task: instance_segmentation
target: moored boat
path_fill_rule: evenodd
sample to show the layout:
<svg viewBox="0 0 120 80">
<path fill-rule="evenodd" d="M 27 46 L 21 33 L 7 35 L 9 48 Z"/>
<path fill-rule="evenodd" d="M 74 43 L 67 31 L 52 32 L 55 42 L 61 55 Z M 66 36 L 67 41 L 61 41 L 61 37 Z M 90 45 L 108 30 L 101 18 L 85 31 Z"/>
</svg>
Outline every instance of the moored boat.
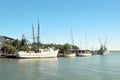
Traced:
<svg viewBox="0 0 120 80">
<path fill-rule="evenodd" d="M 68 53 L 70 54 L 65 54 L 62 56 L 67 57 L 75 57 L 76 55 L 76 53 Z"/>
<path fill-rule="evenodd" d="M 81 52 L 77 55 L 80 57 L 88 57 L 92 56 L 92 53 L 88 50 L 86 50 Z"/>
<path fill-rule="evenodd" d="M 70 48 L 68 52 L 63 54 L 64 57 L 75 57 L 76 55 L 76 53 L 71 50 L 74 50 L 73 48 L 74 44 L 73 36 L 72 29 L 71 27 L 71 49 Z"/>
<path fill-rule="evenodd" d="M 101 41 L 102 40 L 99 40 L 101 45 L 100 50 L 98 50 L 98 54 L 103 55 L 108 55 L 109 53 L 109 52 L 106 46 L 107 41 L 107 37 L 104 44 L 104 46 Z"/>
<path fill-rule="evenodd" d="M 34 31 L 33 23 L 32 25 L 33 29 L 32 27 L 33 31 L 33 43 L 35 43 L 36 45 L 32 45 L 32 46 L 34 50 L 32 51 L 20 51 L 16 52 L 16 57 L 19 58 L 42 58 L 53 57 L 57 57 L 58 51 L 60 50 L 55 50 L 54 48 L 50 48 L 44 49 L 45 48 L 40 49 L 39 44 L 40 46 L 39 37 L 39 28 L 40 30 L 39 26 L 40 24 L 39 23 L 39 19 L 38 22 L 38 31 L 37 44 L 36 44 L 35 42 Z M 29 48 L 28 45 L 26 43 L 26 40 L 24 35 L 23 34 L 21 43 L 24 44 L 26 44 L 27 46 Z M 37 46 L 37 47 L 36 48 L 36 46 Z"/>
<path fill-rule="evenodd" d="M 108 55 L 109 53 L 109 52 L 105 46 L 101 46 L 100 49 L 99 51 L 98 49 L 98 54 L 103 55 Z"/>
<path fill-rule="evenodd" d="M 77 54 L 79 57 L 87 57 L 92 56 L 92 55 L 91 51 L 87 49 L 87 37 L 85 32 L 85 38 L 86 42 L 85 40 L 86 44 L 86 50 L 81 50 L 81 52 Z"/>
<path fill-rule="evenodd" d="M 59 50 L 47 49 L 39 49 L 41 50 L 37 53 L 33 52 L 21 51 L 17 52 L 16 57 L 21 58 L 51 58 L 49 57 L 53 58 L 51 57 L 57 57 L 58 51 Z"/>
</svg>

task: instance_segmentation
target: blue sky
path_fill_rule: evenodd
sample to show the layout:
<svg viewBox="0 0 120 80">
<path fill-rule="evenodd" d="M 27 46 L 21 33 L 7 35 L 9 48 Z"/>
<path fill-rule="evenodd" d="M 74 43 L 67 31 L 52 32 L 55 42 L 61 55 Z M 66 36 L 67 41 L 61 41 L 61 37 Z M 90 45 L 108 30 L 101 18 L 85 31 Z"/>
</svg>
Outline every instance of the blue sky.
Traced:
<svg viewBox="0 0 120 80">
<path fill-rule="evenodd" d="M 3 35 L 15 38 L 21 39 L 21 35 L 24 33 L 28 38 L 32 37 L 32 21 L 34 22 L 35 30 L 36 30 L 35 34 L 37 34 L 37 22 L 39 17 L 40 19 L 40 28 L 41 26 L 40 33 L 41 38 L 40 40 L 44 43 L 56 43 L 58 44 L 71 43 L 70 33 L 70 29 L 72 26 L 74 40 L 74 44 L 80 46 L 81 44 L 82 48 L 85 48 L 85 32 L 87 36 L 88 49 L 92 49 L 93 45 L 94 49 L 99 48 L 100 44 L 98 39 L 100 38 L 103 43 L 107 37 L 108 41 L 108 48 L 114 50 L 120 50 L 120 36 L 119 38 L 120 30 L 120 2 L 119 0 L 0 0 L 0 35 Z"/>
</svg>

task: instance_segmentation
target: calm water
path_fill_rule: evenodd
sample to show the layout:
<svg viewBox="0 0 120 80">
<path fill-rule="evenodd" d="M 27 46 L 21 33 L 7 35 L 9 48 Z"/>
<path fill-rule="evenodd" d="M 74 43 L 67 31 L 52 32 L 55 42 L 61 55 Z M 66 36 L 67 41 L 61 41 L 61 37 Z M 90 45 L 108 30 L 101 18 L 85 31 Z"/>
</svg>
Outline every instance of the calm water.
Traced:
<svg viewBox="0 0 120 80">
<path fill-rule="evenodd" d="M 34 59 L 12 59 L 0 58 L 0 80 L 120 80 L 120 52 L 112 52 L 107 56 L 105 56 L 95 55 L 91 57 L 84 57 L 66 58 L 52 58 Z"/>
</svg>

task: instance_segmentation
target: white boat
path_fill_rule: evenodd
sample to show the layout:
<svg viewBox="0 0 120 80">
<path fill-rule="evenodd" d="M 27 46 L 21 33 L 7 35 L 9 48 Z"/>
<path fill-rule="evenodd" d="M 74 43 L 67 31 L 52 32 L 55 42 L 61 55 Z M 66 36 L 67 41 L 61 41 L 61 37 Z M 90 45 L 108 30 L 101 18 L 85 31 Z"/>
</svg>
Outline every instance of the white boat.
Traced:
<svg viewBox="0 0 120 80">
<path fill-rule="evenodd" d="M 107 37 L 104 43 L 104 46 L 102 43 L 100 39 L 99 39 L 101 46 L 99 51 L 98 49 L 98 54 L 103 55 L 108 55 L 109 53 L 109 52 L 106 46 L 107 41 Z"/>
<path fill-rule="evenodd" d="M 79 54 L 80 57 L 89 57 L 93 55 L 90 53 L 89 54 L 85 53 L 83 54 Z"/>
<path fill-rule="evenodd" d="M 75 57 L 76 55 L 76 53 L 68 53 L 70 54 L 65 54 L 62 56 L 67 57 Z"/>
<path fill-rule="evenodd" d="M 75 57 L 76 55 L 76 53 L 74 52 L 72 52 L 74 43 L 72 30 L 72 26 L 71 28 L 71 50 L 70 48 L 69 52 L 63 54 L 64 57 Z"/>
<path fill-rule="evenodd" d="M 44 58 L 57 57 L 58 51 L 59 50 L 54 50 L 50 48 L 48 49 L 39 49 L 41 50 L 37 53 L 33 52 L 21 51 L 17 52 L 16 57 L 19 58 Z"/>
<path fill-rule="evenodd" d="M 104 55 L 108 55 L 109 53 L 109 51 L 107 50 L 102 54 Z"/>
<path fill-rule="evenodd" d="M 42 58 L 53 57 L 57 57 L 58 51 L 60 50 L 54 50 L 54 48 L 40 49 L 39 46 L 40 42 L 39 41 L 39 19 L 38 22 L 38 32 L 37 43 L 37 47 L 34 47 L 34 51 L 28 51 L 30 52 L 24 51 L 20 51 L 16 53 L 16 57 L 19 58 Z M 21 43 L 23 44 L 26 44 L 27 46 L 25 37 L 23 34 L 22 39 Z M 33 43 L 35 43 L 34 30 L 33 24 L 32 23 L 33 31 Z"/>
<path fill-rule="evenodd" d="M 92 56 L 92 53 L 91 52 L 86 50 L 87 51 L 82 52 L 77 55 L 80 57 L 88 57 Z"/>
<path fill-rule="evenodd" d="M 92 55 L 91 51 L 87 49 L 87 41 L 86 32 L 85 34 L 86 46 L 86 50 L 81 50 L 80 54 L 79 52 L 78 55 L 80 57 L 87 57 L 92 56 Z"/>
<path fill-rule="evenodd" d="M 109 52 L 105 46 L 101 46 L 100 50 L 98 50 L 98 54 L 103 55 L 108 55 L 109 53 Z"/>
</svg>

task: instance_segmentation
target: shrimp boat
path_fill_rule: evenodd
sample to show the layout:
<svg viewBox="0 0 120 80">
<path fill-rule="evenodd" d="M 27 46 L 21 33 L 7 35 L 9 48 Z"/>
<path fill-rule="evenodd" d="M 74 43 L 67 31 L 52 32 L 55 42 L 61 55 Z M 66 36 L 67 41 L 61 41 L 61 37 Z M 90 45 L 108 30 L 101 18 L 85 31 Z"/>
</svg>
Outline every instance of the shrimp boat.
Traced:
<svg viewBox="0 0 120 80">
<path fill-rule="evenodd" d="M 92 56 L 92 54 L 89 50 L 85 50 L 81 52 L 77 55 L 80 57 L 88 57 Z"/>
<path fill-rule="evenodd" d="M 99 51 L 98 49 L 98 54 L 103 55 L 108 55 L 109 53 L 109 52 L 105 46 L 101 46 L 100 49 Z"/>
<path fill-rule="evenodd" d="M 38 38 L 37 36 L 38 47 L 35 49 L 38 51 L 33 50 L 35 51 L 19 51 L 16 53 L 16 57 L 19 58 L 47 58 L 50 57 L 48 58 L 53 57 L 57 57 L 58 51 L 60 50 L 56 50 L 53 48 L 40 49 L 39 46 L 39 42 L 40 44 L 39 39 L 39 19 L 38 22 Z M 34 28 L 32 23 L 33 35 L 33 44 L 35 41 L 34 32 Z M 22 37 L 22 41 L 24 42 L 25 40 L 24 34 Z"/>
<path fill-rule="evenodd" d="M 19 58 L 44 58 L 57 57 L 58 51 L 57 49 L 56 51 L 52 49 L 39 49 L 41 50 L 37 53 L 33 52 L 21 51 L 17 52 L 16 57 Z"/>
<path fill-rule="evenodd" d="M 92 55 L 91 51 L 87 49 L 87 40 L 86 33 L 85 33 L 86 45 L 86 50 L 81 50 L 81 52 L 77 55 L 80 57 L 88 57 L 92 56 Z"/>
<path fill-rule="evenodd" d="M 63 56 L 66 57 L 75 57 L 76 55 L 76 53 L 71 50 L 70 52 L 64 54 Z"/>
<path fill-rule="evenodd" d="M 106 46 L 107 41 L 107 37 L 103 45 L 100 39 L 99 39 L 101 47 L 100 46 L 100 50 L 98 50 L 98 54 L 103 55 L 108 55 L 109 53 L 109 52 Z"/>
<path fill-rule="evenodd" d="M 73 38 L 72 27 L 71 28 L 71 41 L 72 39 L 71 43 L 72 41 L 71 48 L 69 51 L 69 52 L 63 54 L 64 57 L 75 57 L 76 55 L 77 54 L 73 51 L 74 49 L 73 48 L 74 42 Z"/>
</svg>

